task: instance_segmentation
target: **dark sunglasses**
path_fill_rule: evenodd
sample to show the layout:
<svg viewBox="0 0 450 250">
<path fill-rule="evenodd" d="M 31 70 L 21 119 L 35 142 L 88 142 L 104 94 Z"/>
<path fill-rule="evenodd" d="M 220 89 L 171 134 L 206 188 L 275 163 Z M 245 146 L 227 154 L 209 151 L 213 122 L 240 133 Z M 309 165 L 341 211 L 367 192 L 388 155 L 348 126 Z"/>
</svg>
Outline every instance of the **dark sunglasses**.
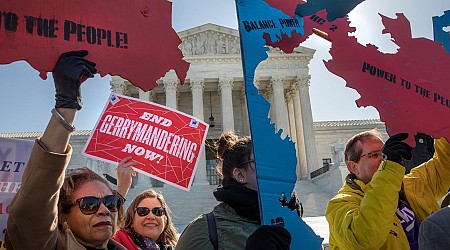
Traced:
<svg viewBox="0 0 450 250">
<path fill-rule="evenodd" d="M 67 210 L 76 205 L 78 205 L 80 209 L 80 210 L 83 214 L 88 215 L 93 214 L 97 212 L 102 202 L 104 204 L 107 209 L 111 212 L 117 212 L 119 207 L 123 204 L 122 198 L 116 195 L 108 195 L 101 198 L 100 198 L 93 196 L 89 196 L 80 198 L 68 205 L 66 207 Z"/>
<path fill-rule="evenodd" d="M 147 216 L 150 212 L 150 211 L 156 216 L 160 217 L 166 214 L 165 208 L 161 207 L 155 207 L 151 209 L 150 209 L 146 207 L 137 207 L 135 210 L 137 214 L 141 217 Z"/>
</svg>

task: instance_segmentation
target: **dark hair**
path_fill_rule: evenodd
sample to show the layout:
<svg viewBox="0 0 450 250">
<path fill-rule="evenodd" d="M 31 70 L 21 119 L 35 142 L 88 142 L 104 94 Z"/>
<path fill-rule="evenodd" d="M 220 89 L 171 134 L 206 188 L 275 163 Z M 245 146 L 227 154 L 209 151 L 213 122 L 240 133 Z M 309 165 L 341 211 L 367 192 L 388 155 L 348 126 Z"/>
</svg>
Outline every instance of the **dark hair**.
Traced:
<svg viewBox="0 0 450 250">
<path fill-rule="evenodd" d="M 67 210 L 67 206 L 72 202 L 73 202 L 72 197 L 78 188 L 85 183 L 94 181 L 98 181 L 105 184 L 114 194 L 115 191 L 109 186 L 108 182 L 99 175 L 91 170 L 85 167 L 81 168 L 75 169 L 67 174 L 65 178 L 62 186 L 59 192 L 58 209 L 58 213 L 61 214 L 63 213 L 68 214 L 70 210 Z M 122 207 L 118 211 L 118 220 L 122 218 L 124 212 Z M 58 217 L 61 218 L 61 216 Z"/>
<path fill-rule="evenodd" d="M 253 149 L 251 137 L 245 136 L 240 137 L 236 135 L 233 131 L 224 131 L 221 135 L 219 139 L 215 142 L 215 146 L 218 162 L 217 169 L 223 182 L 226 182 L 233 178 L 233 174 L 232 173 L 234 168 L 245 168 L 249 165 L 244 163 L 250 161 L 251 152 L 253 152 Z"/>
<path fill-rule="evenodd" d="M 171 220 L 171 213 L 169 208 L 162 194 L 159 193 L 151 189 L 147 189 L 149 190 L 145 190 L 136 196 L 133 200 L 126 212 L 125 219 L 123 223 L 121 223 L 120 227 L 129 233 L 131 232 L 131 228 L 136 214 L 135 211 L 141 201 L 147 198 L 156 198 L 161 204 L 161 206 L 166 210 L 165 216 L 167 220 L 166 221 L 164 230 L 155 242 L 158 244 L 176 246 L 178 240 L 177 237 L 177 231 Z"/>
<path fill-rule="evenodd" d="M 351 138 L 348 141 L 345 148 L 344 154 L 345 158 L 345 162 L 347 163 L 350 161 L 359 162 L 361 154 L 362 154 L 362 149 L 361 147 L 357 147 L 357 142 L 359 142 L 363 143 L 369 140 L 373 140 L 374 139 L 382 141 L 380 133 L 375 129 L 370 130 L 362 132 L 355 135 Z"/>
</svg>

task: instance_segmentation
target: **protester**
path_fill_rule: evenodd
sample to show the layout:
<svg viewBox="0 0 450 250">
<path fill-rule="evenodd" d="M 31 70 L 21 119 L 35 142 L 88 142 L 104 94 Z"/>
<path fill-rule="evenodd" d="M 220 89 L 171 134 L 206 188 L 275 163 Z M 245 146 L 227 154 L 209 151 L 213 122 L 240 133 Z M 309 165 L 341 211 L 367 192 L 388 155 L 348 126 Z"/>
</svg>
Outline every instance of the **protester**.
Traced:
<svg viewBox="0 0 450 250">
<path fill-rule="evenodd" d="M 136 196 L 127 210 L 125 220 L 119 231 L 115 235 L 113 239 L 125 246 L 128 250 L 150 249 L 173 250 L 177 243 L 177 232 L 172 222 L 169 208 L 163 196 L 152 189 L 148 189 Z"/>
<path fill-rule="evenodd" d="M 450 205 L 435 212 L 423 221 L 421 224 L 419 232 L 419 249 L 424 250 L 442 250 L 449 249 L 450 245 Z"/>
<path fill-rule="evenodd" d="M 217 152 L 217 157 L 219 161 L 218 167 L 218 171 L 221 175 L 222 185 L 217 188 L 213 193 L 215 197 L 220 203 L 213 210 L 214 220 L 216 227 L 212 229 L 212 239 L 217 239 L 218 249 L 245 249 L 247 239 L 260 225 L 260 213 L 259 209 L 255 166 L 253 152 L 251 137 L 239 137 L 231 131 L 224 131 L 215 144 Z M 202 250 L 215 249 L 210 237 L 207 216 L 201 215 L 188 225 L 181 235 L 176 248 L 178 250 Z"/>
<path fill-rule="evenodd" d="M 55 96 L 56 102 L 50 121 L 42 137 L 37 139 L 23 175 L 21 187 L 10 205 L 10 211 L 5 238 L 7 249 L 126 249 L 111 238 L 116 229 L 116 223 L 118 212 L 123 201 L 108 184 L 103 178 L 86 168 L 73 171 L 65 177 L 65 172 L 72 153 L 72 147 L 68 144 L 71 132 L 75 130 L 73 124 L 77 110 L 82 108 L 80 92 L 81 79 L 92 77 L 96 73 L 95 64 L 84 58 L 88 53 L 87 51 L 72 51 L 61 55 L 53 71 L 56 92 Z"/>
<path fill-rule="evenodd" d="M 335 197 L 327 204 L 326 217 L 329 224 L 330 234 L 329 244 L 331 249 L 418 249 L 418 234 L 420 222 L 439 208 L 437 201 L 444 196 L 450 187 L 450 145 L 445 138 L 435 139 L 434 143 L 435 151 L 432 159 L 411 170 L 410 174 L 404 175 L 405 169 L 401 164 L 402 160 L 411 158 L 411 147 L 402 141 L 409 137 L 406 133 L 394 135 L 387 140 L 386 144 L 383 143 L 379 134 L 373 130 L 360 133 L 351 138 L 347 143 L 345 151 L 345 160 L 350 174 L 346 177 L 346 181 Z"/>
</svg>

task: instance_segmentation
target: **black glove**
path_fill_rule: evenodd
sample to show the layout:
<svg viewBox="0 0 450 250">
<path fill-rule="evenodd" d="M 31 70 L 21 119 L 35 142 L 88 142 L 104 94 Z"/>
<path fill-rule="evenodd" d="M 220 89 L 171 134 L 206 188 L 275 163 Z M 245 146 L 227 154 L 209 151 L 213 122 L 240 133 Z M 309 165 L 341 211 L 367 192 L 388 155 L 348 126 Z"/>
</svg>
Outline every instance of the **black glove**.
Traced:
<svg viewBox="0 0 450 250">
<path fill-rule="evenodd" d="M 403 159 L 408 160 L 410 160 L 412 156 L 412 147 L 402 141 L 404 140 L 408 137 L 408 133 L 399 133 L 389 138 L 386 142 L 382 149 L 383 157 L 383 159 L 386 159 L 401 164 Z"/>
<path fill-rule="evenodd" d="M 286 196 L 284 192 L 282 192 L 282 198 L 278 198 L 279 201 L 283 207 L 287 206 L 291 211 L 297 210 L 296 211 L 299 217 L 302 217 L 303 215 L 303 208 L 302 204 L 299 200 L 295 191 L 295 189 L 291 194 L 291 196 L 289 202 L 287 202 Z"/>
<path fill-rule="evenodd" d="M 53 75 L 55 86 L 55 108 L 71 108 L 79 110 L 82 108 L 80 86 L 83 81 L 88 78 L 92 78 L 97 71 L 95 67 L 95 63 L 83 58 L 89 52 L 85 50 L 81 50 L 79 51 L 72 51 L 61 54 L 53 70 Z"/>
<path fill-rule="evenodd" d="M 292 239 L 289 231 L 282 227 L 275 225 L 271 226 L 265 225 L 256 230 L 249 236 L 247 240 L 245 250 L 258 250 L 262 249 L 281 250 L 286 250 L 290 249 L 290 244 Z"/>
</svg>

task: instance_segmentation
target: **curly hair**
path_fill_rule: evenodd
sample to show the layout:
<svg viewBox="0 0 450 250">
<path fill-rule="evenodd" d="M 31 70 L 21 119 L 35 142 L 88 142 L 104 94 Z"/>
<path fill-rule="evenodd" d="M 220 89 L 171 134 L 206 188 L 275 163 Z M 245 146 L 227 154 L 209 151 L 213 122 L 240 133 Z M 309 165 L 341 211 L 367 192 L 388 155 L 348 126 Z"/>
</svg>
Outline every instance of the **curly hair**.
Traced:
<svg viewBox="0 0 450 250">
<path fill-rule="evenodd" d="M 111 188 L 106 180 L 96 173 L 89 169 L 85 167 L 79 168 L 74 170 L 67 174 L 65 178 L 62 186 L 59 192 L 58 209 L 58 214 L 68 214 L 67 206 L 73 201 L 73 195 L 79 187 L 88 182 L 97 181 L 103 183 L 110 189 L 113 194 L 116 191 Z M 121 221 L 123 218 L 124 212 L 122 204 L 118 211 L 118 221 Z M 60 222 L 59 224 L 60 228 L 62 225 Z"/>
<path fill-rule="evenodd" d="M 166 223 L 162 233 L 155 242 L 162 245 L 176 246 L 178 240 L 177 235 L 177 231 L 175 227 L 172 222 L 170 210 L 162 194 L 157 192 L 152 189 L 147 189 L 142 192 L 135 197 L 126 212 L 125 218 L 124 222 L 119 225 L 120 228 L 130 233 L 132 225 L 136 215 L 135 211 L 141 201 L 147 198 L 156 198 L 161 204 L 161 205 L 166 211 L 165 215 L 166 219 Z"/>
<path fill-rule="evenodd" d="M 219 138 L 215 143 L 216 155 L 219 162 L 217 166 L 217 170 L 220 175 L 222 182 L 226 182 L 233 178 L 233 174 L 232 173 L 234 168 L 245 168 L 249 166 L 242 163 L 248 162 L 253 151 L 252 140 L 250 136 L 244 136 L 240 137 L 232 131 L 224 131 Z"/>
</svg>

